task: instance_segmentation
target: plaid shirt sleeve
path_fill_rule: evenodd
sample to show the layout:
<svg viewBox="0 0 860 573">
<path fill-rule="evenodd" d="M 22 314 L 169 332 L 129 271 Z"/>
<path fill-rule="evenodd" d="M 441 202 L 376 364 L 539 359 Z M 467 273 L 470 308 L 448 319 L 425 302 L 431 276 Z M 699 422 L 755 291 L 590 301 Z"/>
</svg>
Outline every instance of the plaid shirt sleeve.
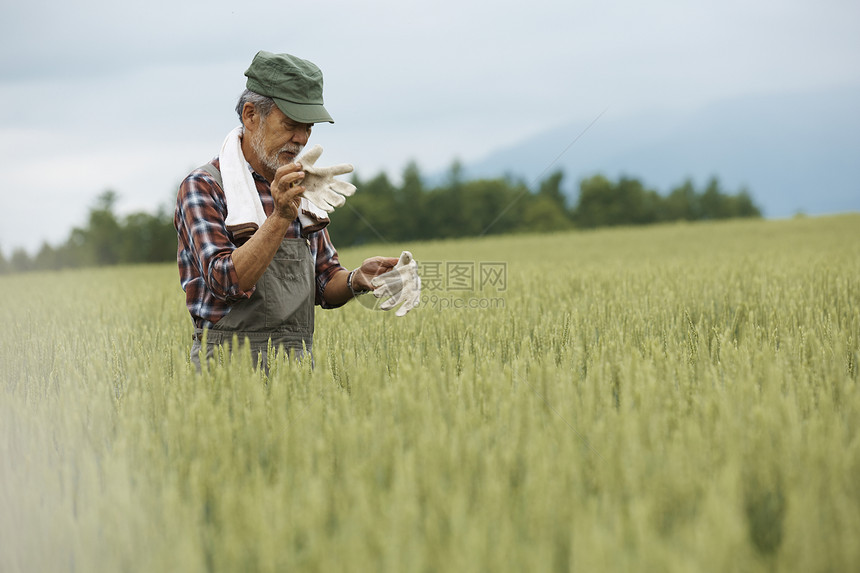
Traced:
<svg viewBox="0 0 860 573">
<path fill-rule="evenodd" d="M 325 309 L 337 308 L 346 303 L 334 304 L 330 304 L 325 301 L 323 294 L 328 283 L 340 270 L 348 270 L 339 263 L 337 251 L 332 243 L 326 228 L 311 234 L 309 239 L 312 243 L 312 247 L 316 254 L 315 258 L 316 262 L 315 272 L 316 276 L 316 284 L 315 303 Z"/>
<path fill-rule="evenodd" d="M 254 290 L 243 291 L 239 286 L 238 279 L 232 260 L 232 252 L 237 248 L 225 224 L 227 210 L 224 194 L 209 174 L 197 169 L 187 177 L 180 186 L 174 220 L 178 236 L 178 260 L 181 282 L 186 294 L 186 303 L 192 315 L 212 323 L 216 322 L 226 313 L 229 303 L 250 297 Z"/>
</svg>

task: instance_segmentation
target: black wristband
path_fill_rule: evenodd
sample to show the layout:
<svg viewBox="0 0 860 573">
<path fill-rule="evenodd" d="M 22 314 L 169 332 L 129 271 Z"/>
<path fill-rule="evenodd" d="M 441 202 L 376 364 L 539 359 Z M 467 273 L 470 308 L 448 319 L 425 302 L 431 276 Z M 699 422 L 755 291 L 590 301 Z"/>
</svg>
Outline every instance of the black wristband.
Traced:
<svg viewBox="0 0 860 573">
<path fill-rule="evenodd" d="M 371 291 L 368 290 L 363 290 L 357 291 L 353 288 L 352 284 L 353 274 L 359 269 L 355 269 L 350 271 L 348 275 L 347 281 L 347 285 L 349 289 L 353 296 L 354 297 Z"/>
</svg>

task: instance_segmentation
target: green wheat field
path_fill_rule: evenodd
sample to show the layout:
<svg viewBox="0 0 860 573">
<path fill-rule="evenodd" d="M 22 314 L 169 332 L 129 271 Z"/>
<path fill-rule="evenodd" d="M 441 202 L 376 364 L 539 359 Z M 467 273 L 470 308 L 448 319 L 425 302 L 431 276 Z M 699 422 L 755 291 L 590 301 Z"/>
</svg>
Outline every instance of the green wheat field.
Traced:
<svg viewBox="0 0 860 573">
<path fill-rule="evenodd" d="M 174 264 L 3 276 L 0 283 L 0 572 L 404 571 L 756 571 L 849 572 L 860 566 L 860 215 L 774 221 L 738 221 L 500 237 L 341 250 L 341 260 L 351 268 L 373 253 L 396 256 L 407 247 L 422 264 L 426 303 L 402 318 L 370 309 L 372 297 L 336 310 L 318 310 L 313 364 L 275 360 L 268 376 L 251 368 L 249 354 L 223 355 L 201 376 L 187 362 L 192 330 Z"/>
</svg>

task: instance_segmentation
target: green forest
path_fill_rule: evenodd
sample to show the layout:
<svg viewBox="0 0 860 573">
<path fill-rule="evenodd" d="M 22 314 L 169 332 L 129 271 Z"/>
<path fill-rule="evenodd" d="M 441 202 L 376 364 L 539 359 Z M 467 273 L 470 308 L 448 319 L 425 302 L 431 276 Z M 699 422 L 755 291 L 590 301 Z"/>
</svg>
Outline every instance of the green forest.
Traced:
<svg viewBox="0 0 860 573">
<path fill-rule="evenodd" d="M 664 193 L 650 188 L 637 179 L 623 176 L 614 181 L 600 174 L 580 180 L 576 199 L 572 201 L 562 188 L 563 171 L 555 171 L 531 187 L 524 181 L 508 177 L 465 180 L 461 164 L 454 162 L 442 183 L 428 186 L 416 163 L 411 163 L 405 168 L 399 186 L 384 173 L 363 181 L 357 174 L 352 180 L 359 191 L 331 216 L 332 222 L 328 229 L 335 245 L 341 247 L 398 241 L 426 240 L 526 232 L 532 233 L 626 225 L 641 225 L 675 221 L 693 221 L 762 216 L 746 188 L 731 193 L 722 188 L 717 177 L 713 177 L 700 189 L 690 179 Z M 155 213 L 138 212 L 122 216 L 115 213 L 118 196 L 114 191 L 105 191 L 94 201 L 84 226 L 74 228 L 65 242 L 59 245 L 44 244 L 34 256 L 19 247 L 7 259 L 0 250 L 0 274 L 5 273 L 108 265 L 164 262 L 176 260 L 176 242 L 172 205 L 161 206 Z"/>
</svg>

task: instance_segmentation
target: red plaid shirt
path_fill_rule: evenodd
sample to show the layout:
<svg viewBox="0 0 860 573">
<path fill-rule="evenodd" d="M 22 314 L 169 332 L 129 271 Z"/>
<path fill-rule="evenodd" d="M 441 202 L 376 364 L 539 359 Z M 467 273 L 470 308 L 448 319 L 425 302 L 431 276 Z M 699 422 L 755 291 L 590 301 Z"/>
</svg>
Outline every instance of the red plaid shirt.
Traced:
<svg viewBox="0 0 860 573">
<path fill-rule="evenodd" d="M 227 205 L 223 191 L 209 174 L 197 168 L 180 185 L 174 219 L 174 224 L 178 234 L 178 263 L 181 285 L 186 294 L 186 304 L 196 327 L 203 328 L 211 326 L 228 313 L 232 303 L 251 296 L 255 288 L 245 291 L 240 289 L 231 254 L 239 246 L 226 228 Z M 308 236 L 312 256 L 315 260 L 316 287 L 315 302 L 324 308 L 332 308 L 341 305 L 328 305 L 322 295 L 328 282 L 339 270 L 347 270 L 339 264 L 337 253 L 326 230 L 322 229 Z M 274 210 L 274 203 L 268 180 L 251 170 L 266 215 L 270 217 Z M 300 223 L 297 218 L 285 233 L 285 238 L 301 238 Z M 221 168 L 217 158 L 210 162 L 217 168 Z"/>
</svg>

